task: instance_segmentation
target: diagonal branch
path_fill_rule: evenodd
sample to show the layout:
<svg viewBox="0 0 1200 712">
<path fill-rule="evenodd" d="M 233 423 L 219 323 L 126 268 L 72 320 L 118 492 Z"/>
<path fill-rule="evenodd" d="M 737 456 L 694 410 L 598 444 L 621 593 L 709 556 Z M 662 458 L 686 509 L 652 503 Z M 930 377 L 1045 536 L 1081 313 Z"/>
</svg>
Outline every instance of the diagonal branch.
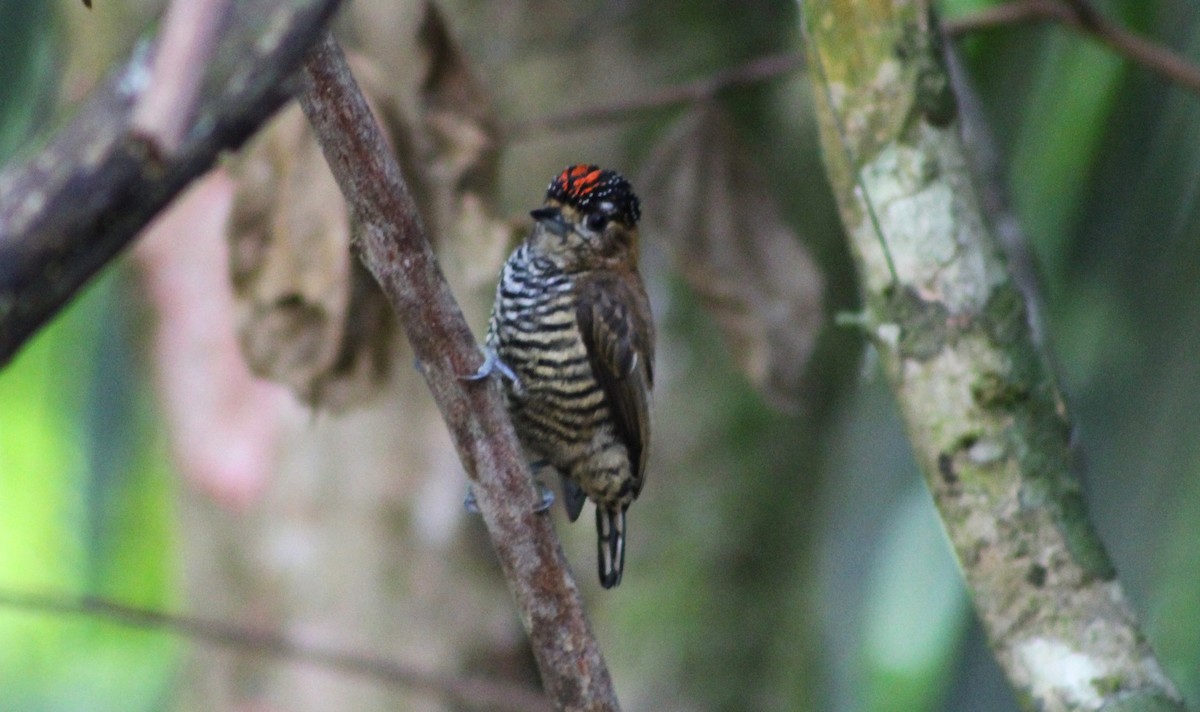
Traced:
<svg viewBox="0 0 1200 712">
<path fill-rule="evenodd" d="M 938 30 L 929 19 L 929 2 L 863 3 L 853 0 L 807 0 L 803 15 L 825 162 L 860 277 L 865 313 L 862 321 L 892 388 L 915 456 L 940 515 L 994 655 L 1025 707 L 1053 712 L 1138 709 L 1183 712 L 1183 701 L 1147 641 L 1104 547 L 1087 516 L 1083 492 L 1073 468 L 1070 415 L 1043 344 L 1036 340 L 1027 317 L 1030 308 L 983 213 L 983 203 L 965 153 L 956 101 L 944 67 Z"/>
<path fill-rule="evenodd" d="M 227 16 L 231 0 L 174 0 L 166 11 L 159 49 L 154 58 L 149 85 L 139 100 L 132 116 L 133 131 L 148 143 L 153 156 L 166 157 L 174 154 L 182 143 L 188 120 L 194 112 L 205 71 L 208 67 L 221 26 Z"/>
<path fill-rule="evenodd" d="M 1132 31 L 1105 16 L 1088 0 L 1018 0 L 984 9 L 966 16 L 945 22 L 943 28 L 947 35 L 958 36 L 990 27 L 1033 21 L 1053 21 L 1062 23 L 1084 35 L 1092 37 L 1105 44 L 1115 53 L 1154 73 L 1158 74 L 1195 94 L 1200 94 L 1200 69 L 1180 54 Z"/>
<path fill-rule="evenodd" d="M 254 653 L 315 664 L 345 673 L 374 679 L 386 684 L 400 686 L 436 694 L 446 700 L 480 710 L 502 710 L 506 712 L 548 712 L 551 708 L 547 699 L 536 691 L 499 680 L 459 677 L 437 674 L 363 654 L 336 651 L 295 640 L 278 634 L 250 629 L 226 623 L 170 614 L 126 605 L 95 597 L 78 599 L 0 591 L 0 607 L 44 614 L 90 616 L 110 623 L 148 630 L 161 631 L 206 643 Z"/>
<path fill-rule="evenodd" d="M 94 274 L 125 247 L 149 220 L 191 181 L 209 168 L 222 150 L 236 148 L 289 97 L 289 81 L 316 36 L 340 4 L 340 0 L 245 0 L 234 4 L 224 32 L 219 37 L 180 146 L 169 156 L 156 156 L 154 145 L 132 128 L 131 113 L 145 90 L 154 51 L 139 51 L 90 96 L 74 118 L 39 154 L 0 173 L 0 368 L 7 363 L 30 336 L 56 313 Z"/>
<path fill-rule="evenodd" d="M 447 425 L 473 486 L 480 510 L 530 639 L 546 691 L 559 708 L 573 710 L 616 710 L 618 706 L 609 673 L 582 607 L 582 602 L 547 512 L 536 512 L 538 500 L 495 382 L 465 382 L 461 376 L 474 372 L 481 361 L 479 349 L 437 263 L 415 205 L 399 169 L 333 37 L 327 34 L 305 63 L 299 98 L 360 229 L 357 248 L 394 308 Z"/>
<path fill-rule="evenodd" d="M 947 35 L 956 37 L 996 27 L 1047 21 L 1070 22 L 1074 16 L 1070 8 L 1058 0 L 1016 0 L 985 7 L 958 17 L 945 19 L 942 23 L 942 29 Z"/>
</svg>

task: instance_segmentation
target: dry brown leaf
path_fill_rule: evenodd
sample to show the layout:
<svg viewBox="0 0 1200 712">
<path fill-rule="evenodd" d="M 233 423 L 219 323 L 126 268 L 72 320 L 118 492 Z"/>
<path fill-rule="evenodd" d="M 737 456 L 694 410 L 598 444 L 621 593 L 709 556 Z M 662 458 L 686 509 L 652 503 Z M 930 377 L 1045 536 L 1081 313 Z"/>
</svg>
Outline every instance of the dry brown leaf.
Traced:
<svg viewBox="0 0 1200 712">
<path fill-rule="evenodd" d="M 425 70 L 418 88 L 425 130 L 434 144 L 431 154 L 432 170 L 438 181 L 457 192 L 470 191 L 492 192 L 495 183 L 498 142 L 497 138 L 498 126 L 490 98 L 471 73 L 461 50 L 451 35 L 444 18 L 434 3 L 428 3 L 418 34 L 418 47 L 426 59 Z"/>
<path fill-rule="evenodd" d="M 512 226 L 497 218 L 492 201 L 495 191 L 500 141 L 498 123 L 490 97 L 470 71 L 468 63 L 436 4 L 427 2 L 417 35 L 417 51 L 423 67 L 416 89 L 418 99 L 417 144 L 420 165 L 430 196 L 427 213 L 433 215 L 433 225 L 443 238 L 442 259 L 451 265 L 448 272 L 462 279 L 458 286 L 488 299 L 512 238 Z"/>
<path fill-rule="evenodd" d="M 387 376 L 396 334 L 391 313 L 372 278 L 351 255 L 352 229 L 345 203 L 301 110 L 293 106 L 282 112 L 246 149 L 232 167 L 240 187 L 230 224 L 231 272 L 239 307 L 239 338 L 246 358 L 255 374 L 287 384 L 305 401 L 337 411 L 362 403 L 379 390 L 379 382 Z M 416 29 L 407 51 L 388 56 L 404 65 L 404 82 L 353 52 L 348 53 L 352 69 L 394 147 L 442 261 L 443 269 L 472 317 L 484 309 L 511 239 L 512 226 L 496 217 L 492 207 L 499 141 L 491 100 L 474 79 L 435 4 L 426 2 L 420 11 L 406 10 Z M 387 89 L 393 85 L 412 93 L 403 100 Z"/>
<path fill-rule="evenodd" d="M 739 367 L 773 407 L 790 410 L 800 405 L 803 374 L 824 319 L 822 275 L 796 231 L 786 221 L 758 165 L 747 153 L 728 118 L 717 107 L 705 106 L 688 113 L 655 153 L 638 183 L 654 192 L 647 201 L 658 209 L 648 214 L 649 225 L 705 308 L 718 323 Z"/>
<path fill-rule="evenodd" d="M 304 400 L 338 412 L 369 399 L 387 375 L 394 332 L 390 310 L 372 278 L 351 255 L 351 224 L 347 209 L 309 125 L 298 106 L 289 106 L 252 142 L 231 167 L 239 187 L 227 232 L 232 250 L 230 267 L 238 308 L 238 333 L 242 351 L 254 374 L 286 384 Z M 386 126 L 393 126 L 388 98 L 378 72 L 357 56 L 351 61 L 373 107 Z"/>
</svg>

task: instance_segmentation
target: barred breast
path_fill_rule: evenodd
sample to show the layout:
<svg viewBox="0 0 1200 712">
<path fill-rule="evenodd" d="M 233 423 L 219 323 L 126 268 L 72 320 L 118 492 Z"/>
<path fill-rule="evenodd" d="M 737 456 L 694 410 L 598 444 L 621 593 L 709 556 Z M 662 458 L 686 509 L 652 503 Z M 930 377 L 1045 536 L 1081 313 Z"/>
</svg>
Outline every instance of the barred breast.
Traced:
<svg viewBox="0 0 1200 712">
<path fill-rule="evenodd" d="M 556 267 L 549 259 L 535 255 L 524 244 L 510 256 L 502 272 L 487 336 L 488 345 L 518 376 L 519 384 L 505 383 L 508 405 L 518 435 L 524 447 L 535 457 L 544 460 L 580 487 L 591 500 L 611 506 L 625 506 L 633 499 L 631 467 L 625 445 L 616 437 L 611 408 L 593 371 L 577 322 L 573 278 Z M 580 502 L 573 507 L 567 502 L 572 519 L 578 516 Z"/>
</svg>

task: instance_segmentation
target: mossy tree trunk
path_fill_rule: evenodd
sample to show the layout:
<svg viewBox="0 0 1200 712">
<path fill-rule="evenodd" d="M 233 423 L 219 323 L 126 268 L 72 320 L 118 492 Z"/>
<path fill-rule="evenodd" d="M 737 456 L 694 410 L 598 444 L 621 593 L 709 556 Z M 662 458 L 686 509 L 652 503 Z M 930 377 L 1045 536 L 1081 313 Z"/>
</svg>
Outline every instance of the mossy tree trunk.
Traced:
<svg viewBox="0 0 1200 712">
<path fill-rule="evenodd" d="M 858 269 L 864 307 L 862 325 L 879 353 L 916 454 L 996 656 L 1025 707 L 1040 710 L 1179 710 L 1183 704 L 1142 634 L 1105 551 L 1088 520 L 1079 484 L 1072 471 L 1070 417 L 1047 359 L 1031 333 L 1026 304 L 984 215 L 968 165 L 936 22 L 927 3 L 916 0 L 808 0 L 803 8 L 810 71 L 820 119 L 825 161 Z"/>
</svg>

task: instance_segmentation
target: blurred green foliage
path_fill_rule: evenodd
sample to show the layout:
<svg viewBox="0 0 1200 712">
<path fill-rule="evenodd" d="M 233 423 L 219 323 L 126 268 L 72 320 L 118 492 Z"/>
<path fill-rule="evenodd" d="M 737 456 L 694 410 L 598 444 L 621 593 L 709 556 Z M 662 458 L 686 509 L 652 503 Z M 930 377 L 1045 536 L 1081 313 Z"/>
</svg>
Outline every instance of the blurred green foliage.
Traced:
<svg viewBox="0 0 1200 712">
<path fill-rule="evenodd" d="M 0 166 L 28 139 L 38 120 L 45 118 L 54 101 L 56 59 L 55 54 L 56 15 L 53 8 L 44 3 L 21 0 L 0 0 Z"/>
<path fill-rule="evenodd" d="M 873 555 L 865 605 L 862 664 L 867 673 L 864 708 L 884 712 L 936 709 L 949 687 L 952 665 L 967 622 L 968 604 L 966 591 L 931 502 L 922 487 L 910 487 L 898 498 L 883 531 L 883 543 Z"/>
<path fill-rule="evenodd" d="M 119 316 L 130 307 L 111 272 L 42 332 L 0 374 L 0 591 L 19 596 L 101 596 L 155 609 L 171 608 L 175 599 L 172 494 L 163 447 L 148 418 L 145 383 L 132 358 L 130 335 Z M 177 664 L 177 642 L 159 633 L 135 631 L 93 619 L 0 608 L 0 709 L 39 712 L 161 709 Z M 56 100 L 58 18 L 51 3 L 0 0 L 0 163 L 25 150 L 34 128 L 46 120 Z"/>
<path fill-rule="evenodd" d="M 112 335 L 123 301 L 113 277 L 105 278 L 32 341 L 0 375 L 0 591 L 21 595 L 98 596 L 158 610 L 174 608 L 175 593 L 172 491 L 162 443 L 156 438 L 144 402 L 144 388 L 118 371 L 129 366 L 120 352 L 129 350 L 128 333 Z M 95 619 L 0 608 L 0 708 L 39 711 L 160 709 L 175 669 L 177 641 L 158 633 L 137 631 Z M 101 391 L 112 386 L 127 391 L 117 399 Z"/>
<path fill-rule="evenodd" d="M 1059 32 L 1046 38 L 1039 63 L 1033 70 L 1033 87 L 1024 107 L 1022 120 L 1009 167 L 1010 175 L 1021 177 L 1011 183 L 1014 205 L 1030 240 L 1038 246 L 1042 265 L 1048 273 L 1061 274 L 1067 272 L 1071 236 L 1078 226 L 1085 204 L 1082 198 L 1089 188 L 1093 167 L 1098 160 L 1107 134 L 1106 118 L 1112 114 L 1125 64 L 1105 47 Z"/>
</svg>

